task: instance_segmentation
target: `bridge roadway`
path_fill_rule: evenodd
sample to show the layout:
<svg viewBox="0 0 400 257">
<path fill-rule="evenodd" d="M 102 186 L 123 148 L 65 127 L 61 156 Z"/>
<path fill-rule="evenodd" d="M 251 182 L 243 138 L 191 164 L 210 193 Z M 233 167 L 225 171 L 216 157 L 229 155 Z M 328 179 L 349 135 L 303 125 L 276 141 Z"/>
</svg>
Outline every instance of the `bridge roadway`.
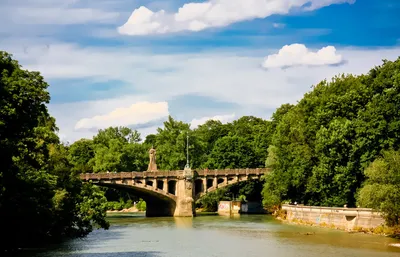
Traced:
<svg viewBox="0 0 400 257">
<path fill-rule="evenodd" d="M 206 194 L 221 188 L 243 181 L 250 179 L 260 179 L 262 175 L 271 171 L 266 168 L 258 168 L 256 169 L 235 169 L 213 170 L 193 170 L 189 169 L 185 170 L 165 171 L 127 172 L 110 173 L 106 172 L 81 174 L 81 180 L 99 185 L 129 191 L 145 200 L 147 204 L 146 216 L 195 216 L 195 201 Z"/>
</svg>

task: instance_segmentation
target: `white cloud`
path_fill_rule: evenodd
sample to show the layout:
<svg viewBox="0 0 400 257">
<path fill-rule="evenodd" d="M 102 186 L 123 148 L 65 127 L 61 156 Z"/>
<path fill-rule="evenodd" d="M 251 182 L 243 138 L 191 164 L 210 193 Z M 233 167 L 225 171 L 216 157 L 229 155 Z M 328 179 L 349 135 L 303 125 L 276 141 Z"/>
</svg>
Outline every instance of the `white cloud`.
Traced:
<svg viewBox="0 0 400 257">
<path fill-rule="evenodd" d="M 90 22 L 105 23 L 111 23 L 116 20 L 119 16 L 119 12 L 111 12 L 103 10 L 88 8 L 72 8 L 68 7 L 64 8 L 52 7 L 20 7 L 15 9 L 12 18 L 15 23 L 22 24 L 48 24 L 53 25 L 57 24 L 61 25 L 70 24 L 82 24 Z"/>
<path fill-rule="evenodd" d="M 204 117 L 197 119 L 196 118 L 194 119 L 190 122 L 192 130 L 194 128 L 196 128 L 200 125 L 204 124 L 209 120 L 222 121 L 220 122 L 225 123 L 233 121 L 235 119 L 236 115 L 234 113 L 232 114 L 222 115 L 218 115 L 211 117 Z"/>
<path fill-rule="evenodd" d="M 267 56 L 262 64 L 262 67 L 267 68 L 277 68 L 299 66 L 319 66 L 340 64 L 344 61 L 342 55 L 336 53 L 336 48 L 332 46 L 323 47 L 319 50 L 315 52 L 309 50 L 305 45 L 301 44 L 292 44 L 290 45 L 286 45 L 280 49 L 278 53 Z"/>
<path fill-rule="evenodd" d="M 127 35 L 136 35 L 159 34 L 189 30 L 190 31 L 198 31 L 213 27 L 220 27 L 229 25 L 233 23 L 248 20 L 267 17 L 276 14 L 286 14 L 296 8 L 305 11 L 313 10 L 334 4 L 349 3 L 353 3 L 355 0 L 245 0 L 210 0 L 199 3 L 189 3 L 185 4 L 175 13 L 168 13 L 163 10 L 155 12 L 143 6 L 138 8 L 133 11 L 127 22 L 118 28 L 119 33 Z"/>
<path fill-rule="evenodd" d="M 66 29 L 58 25 L 81 24 L 116 24 L 122 22 L 121 18 L 125 12 L 127 4 L 125 0 L 87 0 L 83 1 L 79 0 L 13 0 L 11 1 L 0 1 L 0 32 L 4 31 L 12 33 L 14 36 L 18 33 L 25 34 L 24 32 L 33 33 L 40 36 L 42 34 L 41 30 L 47 30 L 55 28 Z"/>
<path fill-rule="evenodd" d="M 382 59 L 392 60 L 400 56 L 400 48 L 374 49 L 370 50 L 366 49 L 338 48 L 337 53 L 346 58 L 347 62 L 339 66 L 298 66 L 285 70 L 281 69 L 267 70 L 261 68 L 262 57 L 266 49 L 243 50 L 219 49 L 215 52 L 156 54 L 140 48 L 122 47 L 80 47 L 70 44 L 50 44 L 50 48 L 45 52 L 41 51 L 42 45 L 30 44 L 32 51 L 24 52 L 19 42 L 10 42 L 0 48 L 12 52 L 25 68 L 40 70 L 46 80 L 50 82 L 52 93 L 69 91 L 75 81 L 83 80 L 90 85 L 91 81 L 106 83 L 111 85 L 112 81 L 120 81 L 128 86 L 110 89 L 110 96 L 106 99 L 65 103 L 50 103 L 49 108 L 52 115 L 56 117 L 60 132 L 72 141 L 82 137 L 91 137 L 95 132 L 84 130 L 75 130 L 75 125 L 79 120 L 109 113 L 118 108 L 127 107 L 139 102 L 168 102 L 171 116 L 185 114 L 187 122 L 196 117 L 190 115 L 211 117 L 219 113 L 235 113 L 237 117 L 244 115 L 254 115 L 267 118 L 275 108 L 284 103 L 293 103 L 302 98 L 303 94 L 310 90 L 310 86 L 324 79 L 329 79 L 340 73 L 349 73 L 358 74 L 367 72 L 371 68 L 382 63 Z M 215 114 L 207 101 L 203 103 L 204 108 L 187 103 L 173 111 L 171 109 L 173 99 L 187 94 L 203 96 L 218 101 L 230 103 L 233 107 L 222 111 L 215 108 Z M 95 94 L 96 88 L 91 88 L 89 93 L 83 87 L 75 94 Z M 57 79 L 71 80 L 71 83 L 58 84 Z M 267 49 L 269 53 L 277 53 L 279 49 Z M 242 53 L 239 57 L 238 52 Z"/>
<path fill-rule="evenodd" d="M 159 102 L 155 103 L 145 102 L 139 102 L 135 103 L 128 107 L 123 107 L 117 108 L 110 112 L 102 115 L 97 115 L 93 117 L 80 119 L 75 126 L 75 130 L 84 129 L 103 129 L 112 126 L 129 126 L 134 125 L 145 124 L 158 119 L 163 118 L 169 115 L 168 106 L 168 102 Z"/>
</svg>

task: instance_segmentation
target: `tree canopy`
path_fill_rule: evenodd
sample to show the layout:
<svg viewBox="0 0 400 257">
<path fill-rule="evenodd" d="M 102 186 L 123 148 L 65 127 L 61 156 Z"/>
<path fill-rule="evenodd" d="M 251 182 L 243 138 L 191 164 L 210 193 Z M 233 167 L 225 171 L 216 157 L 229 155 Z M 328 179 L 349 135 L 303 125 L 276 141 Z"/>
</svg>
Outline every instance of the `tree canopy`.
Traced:
<svg viewBox="0 0 400 257">
<path fill-rule="evenodd" d="M 103 193 L 97 188 L 89 184 L 82 184 L 73 168 L 73 164 L 67 159 L 68 151 L 59 141 L 55 119 L 49 115 L 46 105 L 51 99 L 47 90 L 48 86 L 39 72 L 24 70 L 10 54 L 0 51 L 0 161 L 1 165 L 0 180 L 0 225 L 3 235 L 0 251 L 33 246 L 67 237 L 77 237 L 84 236 L 92 230 L 94 226 L 108 228 L 108 224 L 105 219 L 105 206 L 106 200 Z M 85 163 L 81 159 L 75 163 Z"/>
<path fill-rule="evenodd" d="M 279 116 L 279 121 L 275 123 L 267 164 L 273 166 L 274 172 L 267 177 L 263 192 L 264 203 L 271 206 L 283 200 L 303 203 L 307 205 L 336 206 L 356 206 L 356 193 L 365 180 L 365 169 L 386 150 L 399 148 L 400 132 L 399 120 L 400 100 L 400 58 L 395 61 L 388 61 L 384 60 L 382 65 L 373 68 L 366 75 L 342 75 L 334 77 L 330 82 L 324 80 L 318 84 L 295 105 L 290 107 L 284 106 L 277 110 L 273 117 Z"/>
</svg>

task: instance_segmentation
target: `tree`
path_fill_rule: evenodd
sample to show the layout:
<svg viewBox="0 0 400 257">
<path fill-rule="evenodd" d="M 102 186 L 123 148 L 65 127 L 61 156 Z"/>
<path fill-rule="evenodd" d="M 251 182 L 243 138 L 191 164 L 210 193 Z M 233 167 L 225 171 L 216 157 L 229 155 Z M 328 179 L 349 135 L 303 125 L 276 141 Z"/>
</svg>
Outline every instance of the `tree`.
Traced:
<svg viewBox="0 0 400 257">
<path fill-rule="evenodd" d="M 249 143 L 246 139 L 238 136 L 226 136 L 217 140 L 206 165 L 212 169 L 216 169 L 235 168 L 244 167 L 253 168 L 256 158 L 254 152 Z"/>
<path fill-rule="evenodd" d="M 158 128 L 157 132 L 158 132 L 156 139 L 157 155 L 158 156 L 157 163 L 159 165 L 159 169 L 170 170 L 178 170 L 183 169 L 186 163 L 186 137 L 190 131 L 189 124 L 179 121 L 177 121 L 170 116 L 169 116 L 167 121 L 164 122 L 164 128 Z M 193 150 L 194 137 L 190 137 L 192 142 L 191 146 Z M 193 158 L 193 154 L 189 156 Z"/>
<path fill-rule="evenodd" d="M 88 173 L 93 172 L 93 168 L 95 153 L 95 146 L 93 142 L 93 140 L 85 139 L 81 139 L 77 141 L 76 141 L 69 147 L 68 152 L 68 158 L 71 163 L 74 167 L 74 168 L 82 173 Z"/>
<path fill-rule="evenodd" d="M 56 134 L 57 129 L 54 118 L 49 115 L 46 106 L 50 99 L 47 89 L 48 85 L 39 72 L 25 71 L 8 53 L 0 51 L 0 159 L 2 167 L 0 173 L 0 226 L 3 234 L 7 235 L 2 242 L 0 251 L 43 244 L 51 240 L 57 240 L 65 237 L 86 235 L 96 224 L 107 229 L 107 223 L 104 218 L 105 210 L 101 204 L 104 199 L 101 195 L 93 193 L 96 189 L 82 183 L 72 171 L 65 155 L 66 151 L 59 147 L 59 140 Z M 66 205 L 75 207 L 70 210 Z M 54 158 L 60 155 L 64 158 Z"/>
<path fill-rule="evenodd" d="M 400 58 L 393 62 L 384 61 L 383 65 L 375 67 L 367 74 L 358 76 L 348 75 L 340 75 L 335 77 L 329 82 L 325 80 L 319 83 L 294 106 L 286 105 L 281 106 L 274 114 L 272 120 L 273 135 L 270 146 L 267 165 L 273 168 L 273 172 L 266 177 L 263 193 L 263 197 L 266 204 L 279 202 L 284 200 L 313 205 L 332 206 L 342 206 L 346 204 L 350 207 L 356 205 L 356 193 L 365 179 L 363 171 L 382 151 L 392 148 L 396 150 L 400 144 L 400 115 L 398 111 L 400 107 L 400 88 L 399 84 Z"/>
<path fill-rule="evenodd" d="M 365 172 L 367 179 L 364 185 L 359 192 L 358 197 L 358 204 L 363 207 L 372 208 L 382 211 L 384 215 L 387 224 L 390 226 L 400 225 L 400 152 L 391 150 L 392 151 L 384 151 L 381 157 L 378 158 L 369 165 Z"/>
<path fill-rule="evenodd" d="M 87 162 L 87 166 L 93 164 L 93 168 L 94 172 L 99 172 L 112 171 L 116 172 L 127 171 L 143 171 L 147 169 L 145 161 L 147 157 L 145 145 L 140 144 L 140 134 L 135 130 L 125 127 L 110 127 L 103 130 L 99 130 L 98 134 L 94 136 L 93 140 L 94 148 L 94 155 L 93 159 Z"/>
<path fill-rule="evenodd" d="M 127 127 L 110 127 L 108 128 L 99 130 L 97 135 L 93 138 L 93 143 L 96 145 L 102 145 L 108 147 L 112 139 L 118 140 L 119 142 L 124 143 L 137 143 L 141 141 L 140 134 L 137 130 L 133 130 Z"/>
<path fill-rule="evenodd" d="M 154 146 L 156 143 L 156 135 L 154 134 L 150 134 L 148 135 L 147 135 L 145 139 L 144 144 L 151 146 Z"/>
</svg>

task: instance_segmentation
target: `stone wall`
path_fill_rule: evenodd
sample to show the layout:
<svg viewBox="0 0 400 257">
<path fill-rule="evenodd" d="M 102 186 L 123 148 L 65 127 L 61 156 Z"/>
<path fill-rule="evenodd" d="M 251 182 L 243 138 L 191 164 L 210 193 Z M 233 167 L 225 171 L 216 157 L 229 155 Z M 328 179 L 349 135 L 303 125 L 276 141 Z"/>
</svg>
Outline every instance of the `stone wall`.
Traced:
<svg viewBox="0 0 400 257">
<path fill-rule="evenodd" d="M 240 212 L 241 206 L 241 202 L 239 201 L 220 201 L 218 207 L 218 214 L 221 215 L 228 215 L 239 214 Z"/>
<path fill-rule="evenodd" d="M 346 208 L 324 207 L 305 206 L 287 205 L 283 205 L 282 208 L 286 213 L 286 220 L 297 223 L 312 224 L 323 226 L 332 227 L 345 230 L 351 230 L 363 228 L 368 229 L 374 228 L 384 224 L 384 220 L 381 216 L 379 212 L 376 212 L 371 209 L 363 208 Z"/>
</svg>

